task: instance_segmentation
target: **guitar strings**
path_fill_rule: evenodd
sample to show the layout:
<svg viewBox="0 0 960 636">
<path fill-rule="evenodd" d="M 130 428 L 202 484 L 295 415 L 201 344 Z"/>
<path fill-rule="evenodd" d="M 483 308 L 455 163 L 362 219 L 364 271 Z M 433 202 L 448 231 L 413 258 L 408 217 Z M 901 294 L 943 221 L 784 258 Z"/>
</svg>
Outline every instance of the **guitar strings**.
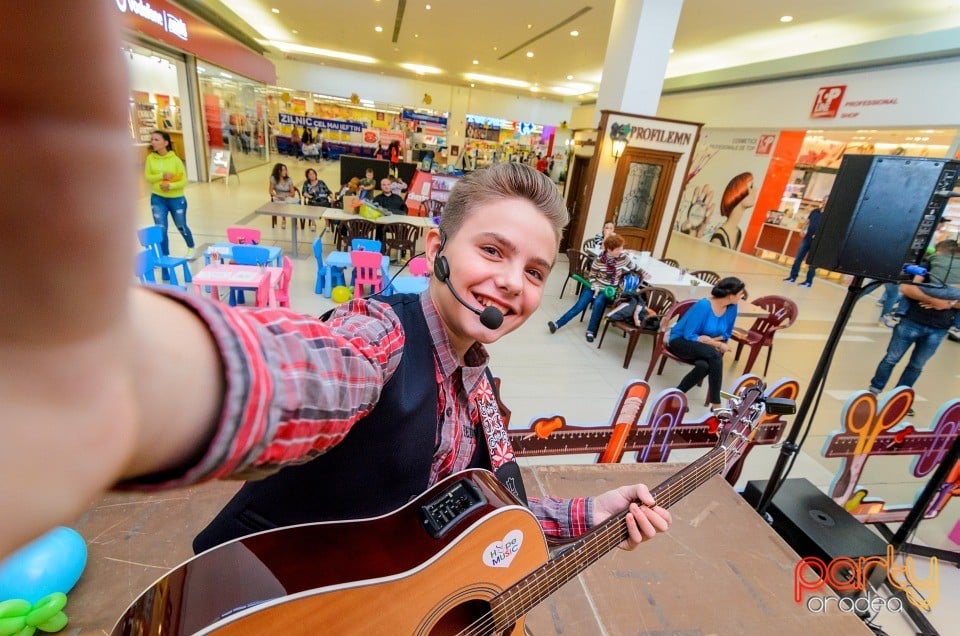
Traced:
<svg viewBox="0 0 960 636">
<path fill-rule="evenodd" d="M 554 559 L 547 562 L 493 599 L 498 604 L 458 634 L 465 636 L 492 633 L 496 626 L 496 614 L 502 614 L 504 619 L 517 617 L 508 622 L 513 623 L 548 596 L 564 585 L 578 573 L 599 559 L 629 537 L 625 517 L 612 517 Z M 664 482 L 654 489 L 654 497 L 662 507 L 669 507 L 691 492 L 708 478 L 719 472 L 725 464 L 726 450 L 718 448 Z"/>
</svg>

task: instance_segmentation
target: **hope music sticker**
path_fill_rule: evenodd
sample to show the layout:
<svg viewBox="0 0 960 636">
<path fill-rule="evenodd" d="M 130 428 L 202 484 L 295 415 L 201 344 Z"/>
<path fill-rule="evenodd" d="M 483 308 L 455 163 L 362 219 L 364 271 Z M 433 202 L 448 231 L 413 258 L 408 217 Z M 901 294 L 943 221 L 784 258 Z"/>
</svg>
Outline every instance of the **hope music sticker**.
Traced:
<svg viewBox="0 0 960 636">
<path fill-rule="evenodd" d="M 486 547 L 483 554 L 483 561 L 487 566 L 492 567 L 507 568 L 519 551 L 523 541 L 523 533 L 519 530 L 512 530 L 506 534 L 502 541 L 495 541 Z"/>
</svg>

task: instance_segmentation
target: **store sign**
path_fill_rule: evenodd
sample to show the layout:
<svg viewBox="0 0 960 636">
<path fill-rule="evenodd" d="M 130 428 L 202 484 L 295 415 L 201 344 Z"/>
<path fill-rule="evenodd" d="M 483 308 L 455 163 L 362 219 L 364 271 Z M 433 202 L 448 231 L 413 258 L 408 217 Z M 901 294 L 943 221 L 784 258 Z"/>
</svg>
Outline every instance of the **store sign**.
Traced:
<svg viewBox="0 0 960 636">
<path fill-rule="evenodd" d="M 281 112 L 279 115 L 279 121 L 281 125 L 295 125 L 303 127 L 350 133 L 363 133 L 365 128 L 364 124 L 360 122 L 340 120 L 333 120 L 304 116 Z"/>
<path fill-rule="evenodd" d="M 528 122 L 517 122 L 517 129 L 520 135 L 527 135 L 533 133 L 535 128 L 535 124 Z"/>
<path fill-rule="evenodd" d="M 406 120 L 430 123 L 439 125 L 445 128 L 447 125 L 447 118 L 436 115 L 432 115 L 421 113 L 408 109 L 403 109 L 401 112 L 401 118 Z"/>
<path fill-rule="evenodd" d="M 116 0 L 116 4 L 121 13 L 129 12 L 162 28 L 167 32 L 185 41 L 188 41 L 188 30 L 186 20 L 164 9 L 160 10 L 154 9 L 149 2 L 141 0 Z"/>
<path fill-rule="evenodd" d="M 500 136 L 500 128 L 490 126 L 486 126 L 476 123 L 468 121 L 465 128 L 465 134 L 466 138 L 471 139 L 483 140 L 497 142 Z"/>
<path fill-rule="evenodd" d="M 658 128 L 634 126 L 630 124 L 619 124 L 615 122 L 611 124 L 611 138 L 616 139 L 621 138 L 626 140 L 640 141 L 638 140 L 648 141 L 685 146 L 690 144 L 692 139 L 692 134 L 688 132 L 683 132 Z"/>
<path fill-rule="evenodd" d="M 842 103 L 842 99 L 846 89 L 846 85 L 819 87 L 810 115 L 811 118 L 835 118 Z"/>
</svg>

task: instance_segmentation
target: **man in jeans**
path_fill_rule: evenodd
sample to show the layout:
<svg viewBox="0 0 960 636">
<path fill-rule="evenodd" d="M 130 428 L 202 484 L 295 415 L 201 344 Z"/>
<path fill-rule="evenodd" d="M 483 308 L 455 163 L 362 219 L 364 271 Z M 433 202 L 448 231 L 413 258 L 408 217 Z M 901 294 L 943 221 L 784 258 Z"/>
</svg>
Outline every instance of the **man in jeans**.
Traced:
<svg viewBox="0 0 960 636">
<path fill-rule="evenodd" d="M 816 274 L 816 269 L 809 262 L 808 254 L 816 235 L 828 197 L 824 197 L 821 204 L 809 214 L 804 235 L 801 241 L 789 276 L 783 280 L 791 283 L 796 281 L 800 273 L 801 264 L 806 257 L 808 268 L 805 282 L 799 284 L 802 287 L 811 287 Z"/>
<path fill-rule="evenodd" d="M 925 293 L 923 289 L 913 284 L 902 284 L 899 289 L 906 300 L 907 307 L 903 317 L 894 329 L 886 354 L 879 364 L 871 381 L 869 389 L 872 393 L 878 394 L 885 388 L 894 367 L 913 344 L 913 349 L 908 364 L 904 369 L 898 382 L 898 386 L 912 387 L 918 378 L 925 364 L 934 354 L 950 328 L 957 318 L 960 301 L 935 298 Z M 913 282 L 922 282 L 922 277 L 916 277 Z M 907 415 L 915 415 L 912 408 Z"/>
</svg>

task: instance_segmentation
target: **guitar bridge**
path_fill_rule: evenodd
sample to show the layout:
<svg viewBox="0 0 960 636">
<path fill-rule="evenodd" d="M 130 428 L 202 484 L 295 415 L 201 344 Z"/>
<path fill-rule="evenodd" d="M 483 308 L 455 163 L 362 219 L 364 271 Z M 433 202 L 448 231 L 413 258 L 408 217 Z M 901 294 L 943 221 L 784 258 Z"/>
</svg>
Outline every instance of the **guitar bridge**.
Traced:
<svg viewBox="0 0 960 636">
<path fill-rule="evenodd" d="M 486 500 L 477 487 L 467 480 L 460 480 L 453 484 L 427 503 L 421 506 L 422 523 L 429 534 L 436 539 L 441 537 L 461 519 L 476 509 L 486 504 Z"/>
</svg>

